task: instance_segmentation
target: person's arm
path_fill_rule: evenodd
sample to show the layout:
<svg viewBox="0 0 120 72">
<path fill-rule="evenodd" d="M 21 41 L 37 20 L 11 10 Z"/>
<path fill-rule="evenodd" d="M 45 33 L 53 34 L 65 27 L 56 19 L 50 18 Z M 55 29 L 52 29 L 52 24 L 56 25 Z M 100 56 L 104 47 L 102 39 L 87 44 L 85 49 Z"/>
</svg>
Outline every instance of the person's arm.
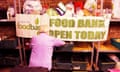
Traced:
<svg viewBox="0 0 120 72">
<path fill-rule="evenodd" d="M 34 44 L 35 46 L 36 41 L 36 37 L 32 37 L 30 43 L 30 48 L 33 48 Z"/>
<path fill-rule="evenodd" d="M 118 62 L 120 61 L 118 57 L 114 54 L 108 54 L 108 57 L 113 60 L 113 61 Z"/>
<path fill-rule="evenodd" d="M 52 41 L 54 41 L 54 46 L 60 46 L 65 45 L 65 42 L 59 39 L 56 38 Z"/>
</svg>

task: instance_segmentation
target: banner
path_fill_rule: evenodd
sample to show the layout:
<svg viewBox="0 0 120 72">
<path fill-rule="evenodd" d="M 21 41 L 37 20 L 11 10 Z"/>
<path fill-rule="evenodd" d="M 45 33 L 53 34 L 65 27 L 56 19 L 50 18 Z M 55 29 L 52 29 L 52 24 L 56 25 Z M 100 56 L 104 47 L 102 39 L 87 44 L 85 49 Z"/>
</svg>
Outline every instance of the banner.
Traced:
<svg viewBox="0 0 120 72">
<path fill-rule="evenodd" d="M 50 22 L 49 24 L 50 28 L 49 33 L 50 35 L 63 40 L 66 41 L 103 41 L 107 39 L 109 29 L 110 19 L 106 19 L 103 17 L 95 17 L 91 16 L 87 17 L 89 16 L 81 17 L 68 17 L 70 18 L 66 17 L 59 16 L 55 17 L 53 16 L 49 18 Z M 27 15 L 19 14 L 18 16 L 17 14 L 16 23 L 16 33 L 18 37 L 30 38 L 35 35 L 36 35 L 38 30 L 39 30 L 41 17 L 40 15 Z"/>
<path fill-rule="evenodd" d="M 51 36 L 53 36 L 57 38 L 59 38 L 66 41 L 103 41 L 107 39 L 108 31 L 109 29 L 110 19 L 106 19 L 103 17 L 95 17 L 89 16 L 91 17 L 70 17 L 72 18 L 68 17 L 70 18 L 66 17 L 51 17 L 50 20 L 50 32 L 49 32 Z"/>
</svg>

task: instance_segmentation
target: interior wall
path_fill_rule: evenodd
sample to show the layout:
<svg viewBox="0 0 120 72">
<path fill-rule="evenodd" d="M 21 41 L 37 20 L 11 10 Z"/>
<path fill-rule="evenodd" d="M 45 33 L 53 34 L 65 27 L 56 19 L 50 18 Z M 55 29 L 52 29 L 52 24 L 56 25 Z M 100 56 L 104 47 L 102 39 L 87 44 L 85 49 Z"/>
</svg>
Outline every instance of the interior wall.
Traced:
<svg viewBox="0 0 120 72">
<path fill-rule="evenodd" d="M 81 1 L 85 2 L 87 0 L 40 0 L 42 4 L 43 5 L 47 4 L 48 5 L 51 7 L 56 7 L 59 1 L 60 3 L 61 1 L 65 4 L 71 1 L 74 1 L 72 2 L 77 1 Z M 21 8 L 25 0 L 6 0 L 0 0 L 0 8 L 4 8 L 5 9 L 10 5 L 14 5 L 14 1 L 18 2 L 15 4 L 18 6 L 18 3 L 20 1 L 21 3 Z M 112 5 L 111 0 L 103 0 L 104 2 L 104 8 L 107 8 L 105 7 L 110 8 L 111 8 L 111 3 Z M 99 4 L 101 0 L 97 0 L 98 2 Z"/>
</svg>

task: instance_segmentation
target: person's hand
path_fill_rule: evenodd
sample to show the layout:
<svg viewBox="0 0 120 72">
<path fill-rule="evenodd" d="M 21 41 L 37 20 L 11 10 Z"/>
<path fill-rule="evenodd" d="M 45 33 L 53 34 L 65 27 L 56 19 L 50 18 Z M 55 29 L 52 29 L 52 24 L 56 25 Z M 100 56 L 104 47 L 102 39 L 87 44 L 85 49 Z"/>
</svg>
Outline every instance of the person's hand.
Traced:
<svg viewBox="0 0 120 72">
<path fill-rule="evenodd" d="M 120 69 L 120 62 L 116 62 L 115 69 Z"/>
</svg>

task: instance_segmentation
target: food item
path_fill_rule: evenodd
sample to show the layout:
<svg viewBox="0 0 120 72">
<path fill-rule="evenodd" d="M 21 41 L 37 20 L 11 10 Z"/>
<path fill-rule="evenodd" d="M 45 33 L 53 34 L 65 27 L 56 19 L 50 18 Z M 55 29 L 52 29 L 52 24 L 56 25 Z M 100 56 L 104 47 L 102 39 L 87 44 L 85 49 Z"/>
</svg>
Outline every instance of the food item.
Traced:
<svg viewBox="0 0 120 72">
<path fill-rule="evenodd" d="M 87 9 L 83 9 L 84 15 L 85 16 L 92 16 L 92 12 L 91 14 Z"/>
<path fill-rule="evenodd" d="M 50 8 L 45 12 L 50 16 L 58 16 L 59 15 L 55 9 L 51 8 Z"/>
</svg>

